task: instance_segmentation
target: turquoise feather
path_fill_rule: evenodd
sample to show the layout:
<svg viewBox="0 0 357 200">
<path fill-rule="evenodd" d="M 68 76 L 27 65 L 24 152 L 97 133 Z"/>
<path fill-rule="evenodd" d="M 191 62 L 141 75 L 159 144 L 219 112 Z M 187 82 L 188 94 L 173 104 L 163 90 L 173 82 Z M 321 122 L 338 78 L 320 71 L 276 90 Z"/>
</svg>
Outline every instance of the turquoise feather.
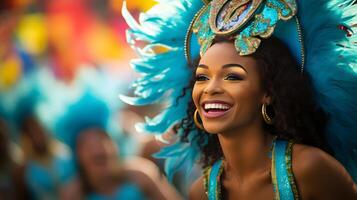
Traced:
<svg viewBox="0 0 357 200">
<path fill-rule="evenodd" d="M 140 15 L 138 24 L 127 10 L 124 4 L 122 13 L 130 28 L 127 32 L 127 38 L 128 42 L 138 54 L 139 58 L 132 61 L 131 65 L 142 77 L 137 80 L 133 83 L 135 97 L 120 96 L 124 102 L 135 105 L 144 105 L 158 103 L 158 102 L 165 103 L 166 107 L 160 114 L 152 119 L 147 119 L 146 123 L 138 124 L 136 129 L 155 134 L 162 134 L 168 131 L 174 125 L 186 117 L 186 112 L 191 96 L 189 90 L 185 96 L 176 101 L 182 94 L 183 89 L 188 85 L 192 76 L 192 72 L 186 62 L 183 45 L 187 29 L 196 12 L 203 6 L 203 2 L 199 0 L 193 1 L 186 0 L 170 1 L 161 1 L 147 12 Z M 198 146 L 192 137 L 190 143 L 185 143 L 178 141 L 172 146 L 164 148 L 156 157 L 166 158 L 165 170 L 171 179 L 174 172 L 184 167 L 185 162 L 193 164 L 198 157 L 199 153 Z M 169 51 L 159 54 L 155 54 L 149 50 L 159 46 L 164 47 Z M 135 41 L 143 41 L 150 43 L 143 48 L 135 46 Z"/>
</svg>

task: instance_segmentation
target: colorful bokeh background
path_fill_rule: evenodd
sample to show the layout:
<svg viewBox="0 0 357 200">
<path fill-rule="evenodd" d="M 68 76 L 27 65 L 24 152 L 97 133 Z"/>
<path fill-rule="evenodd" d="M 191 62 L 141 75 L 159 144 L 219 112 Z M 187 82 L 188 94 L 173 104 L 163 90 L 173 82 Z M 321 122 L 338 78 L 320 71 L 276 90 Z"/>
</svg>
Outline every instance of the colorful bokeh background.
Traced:
<svg viewBox="0 0 357 200">
<path fill-rule="evenodd" d="M 116 72 L 125 71 L 129 69 L 128 60 L 134 56 L 133 51 L 132 52 L 126 44 L 125 33 L 126 25 L 121 15 L 122 0 L 15 0 L 2 3 L 4 8 L 1 14 L 1 30 L 0 35 L 1 43 L 0 56 L 4 59 L 1 59 L 0 78 L 0 86 L 3 90 L 10 88 L 20 79 L 28 73 L 37 68 L 46 65 L 60 81 L 70 81 L 74 79 L 79 68 L 85 65 L 91 67 L 104 66 Z M 135 14 L 148 9 L 155 3 L 151 0 L 143 1 L 127 0 L 128 9 Z M 22 55 L 17 55 L 12 52 L 15 47 Z M 14 55 L 6 55 L 10 53 Z"/>
<path fill-rule="evenodd" d="M 152 135 L 139 134 L 135 128 L 135 123 L 143 121 L 145 116 L 154 117 L 161 105 L 156 105 L 137 107 L 126 105 L 119 100 L 118 94 L 131 94 L 130 84 L 138 75 L 130 68 L 130 60 L 136 57 L 135 53 L 126 42 L 126 32 L 127 26 L 121 14 L 123 0 L 0 0 L 0 134 L 0 143 L 7 144 L 0 147 L 8 150 L 0 151 L 0 184 L 11 185 L 11 175 L 4 166 L 21 166 L 27 166 L 30 159 L 36 160 L 30 142 L 25 140 L 18 120 L 23 118 L 30 113 L 36 117 L 41 125 L 45 128 L 49 144 L 54 140 L 73 150 L 70 143 L 65 140 L 71 137 L 71 130 L 76 128 L 77 124 L 71 124 L 58 128 L 58 121 L 70 112 L 74 104 L 81 104 L 80 108 L 87 106 L 87 110 L 82 115 L 78 114 L 70 117 L 78 119 L 89 120 L 101 118 L 109 121 L 105 130 L 113 141 L 119 146 L 119 155 L 121 159 L 131 156 L 141 156 L 154 162 L 159 168 L 163 170 L 163 162 L 152 157 L 152 153 L 157 152 L 163 144 L 159 144 Z M 148 10 L 156 3 L 152 0 L 126 0 L 127 8 L 136 19 L 140 12 Z M 188 187 L 187 180 L 179 177 L 175 179 L 173 184 L 180 193 L 185 197 Z M 107 114 L 99 115 L 100 111 L 95 110 L 96 99 L 102 100 L 109 109 L 109 120 Z M 0 186 L 0 200 L 3 194 Z M 54 153 L 54 155 L 60 154 L 62 150 Z M 25 180 L 29 182 L 38 180 Z"/>
</svg>

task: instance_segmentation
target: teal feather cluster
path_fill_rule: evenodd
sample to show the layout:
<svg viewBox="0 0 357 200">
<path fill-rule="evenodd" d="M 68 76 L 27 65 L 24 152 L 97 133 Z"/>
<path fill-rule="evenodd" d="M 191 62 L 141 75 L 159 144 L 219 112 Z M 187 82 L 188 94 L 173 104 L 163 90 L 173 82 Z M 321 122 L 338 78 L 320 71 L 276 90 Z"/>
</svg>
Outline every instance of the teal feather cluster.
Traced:
<svg viewBox="0 0 357 200">
<path fill-rule="evenodd" d="M 188 66 L 185 56 L 184 41 L 188 27 L 194 16 L 203 6 L 203 2 L 199 0 L 193 1 L 185 0 L 169 1 L 160 0 L 152 9 L 147 12 L 140 15 L 138 24 L 127 10 L 124 4 L 122 13 L 130 28 L 127 32 L 127 38 L 128 42 L 138 54 L 139 58 L 132 60 L 131 65 L 142 77 L 137 80 L 133 83 L 136 97 L 120 96 L 123 101 L 129 104 L 136 105 L 145 105 L 159 103 L 163 103 L 167 106 L 162 112 L 152 119 L 147 118 L 146 123 L 138 124 L 136 129 L 155 134 L 162 134 L 168 131 L 174 125 L 186 117 L 186 112 L 188 103 L 191 99 L 191 91 L 187 91 L 183 97 L 183 89 L 189 85 L 192 74 L 192 69 Z M 189 139 L 192 143 L 186 143 L 178 141 L 174 145 L 163 149 L 157 156 L 167 158 L 165 169 L 171 179 L 173 172 L 183 167 L 185 161 L 193 163 L 197 159 L 198 153 L 198 146 L 193 144 L 197 133 L 192 133 Z M 138 46 L 139 42 L 148 43 L 142 48 Z M 165 52 L 155 52 L 155 48 L 162 48 Z"/>
<path fill-rule="evenodd" d="M 339 28 L 340 25 L 349 26 L 352 31 L 356 32 L 356 26 L 352 27 L 350 26 L 357 23 L 357 5 L 354 5 L 354 0 L 316 0 L 314 1 L 297 1 L 299 10 L 298 15 L 302 28 L 306 58 L 305 70 L 311 78 L 315 93 L 315 97 L 320 105 L 329 116 L 329 121 L 327 129 L 327 138 L 329 145 L 333 150 L 337 159 L 342 162 L 353 177 L 357 182 L 357 62 L 357 38 L 356 33 L 347 38 L 347 33 Z"/>
</svg>

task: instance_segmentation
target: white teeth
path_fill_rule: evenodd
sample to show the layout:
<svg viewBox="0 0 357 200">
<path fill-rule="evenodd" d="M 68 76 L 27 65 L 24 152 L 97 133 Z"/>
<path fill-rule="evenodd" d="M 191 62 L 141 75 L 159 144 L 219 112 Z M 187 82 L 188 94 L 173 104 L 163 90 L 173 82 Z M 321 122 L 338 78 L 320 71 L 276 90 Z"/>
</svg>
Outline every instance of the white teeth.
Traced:
<svg viewBox="0 0 357 200">
<path fill-rule="evenodd" d="M 214 103 L 207 103 L 205 104 L 204 105 L 204 109 L 228 109 L 231 107 L 226 104 Z"/>
</svg>

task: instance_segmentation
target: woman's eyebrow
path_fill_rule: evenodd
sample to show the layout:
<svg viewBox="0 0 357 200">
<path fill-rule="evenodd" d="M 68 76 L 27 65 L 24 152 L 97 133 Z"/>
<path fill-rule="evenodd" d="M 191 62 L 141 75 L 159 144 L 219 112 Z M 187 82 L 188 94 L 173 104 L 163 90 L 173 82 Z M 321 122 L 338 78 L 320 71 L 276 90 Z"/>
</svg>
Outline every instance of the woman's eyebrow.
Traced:
<svg viewBox="0 0 357 200">
<path fill-rule="evenodd" d="M 199 64 L 197 68 L 203 68 L 208 69 L 208 66 L 203 64 Z"/>
<path fill-rule="evenodd" d="M 236 63 L 229 63 L 222 66 L 223 70 L 225 68 L 233 67 L 237 67 L 241 68 L 247 73 L 246 69 L 241 65 Z M 203 64 L 199 64 L 197 68 L 201 68 L 208 69 L 209 67 L 207 65 Z"/>
<path fill-rule="evenodd" d="M 223 70 L 224 68 L 237 67 L 241 68 L 247 73 L 246 69 L 241 65 L 236 63 L 229 63 L 222 66 Z"/>
</svg>

